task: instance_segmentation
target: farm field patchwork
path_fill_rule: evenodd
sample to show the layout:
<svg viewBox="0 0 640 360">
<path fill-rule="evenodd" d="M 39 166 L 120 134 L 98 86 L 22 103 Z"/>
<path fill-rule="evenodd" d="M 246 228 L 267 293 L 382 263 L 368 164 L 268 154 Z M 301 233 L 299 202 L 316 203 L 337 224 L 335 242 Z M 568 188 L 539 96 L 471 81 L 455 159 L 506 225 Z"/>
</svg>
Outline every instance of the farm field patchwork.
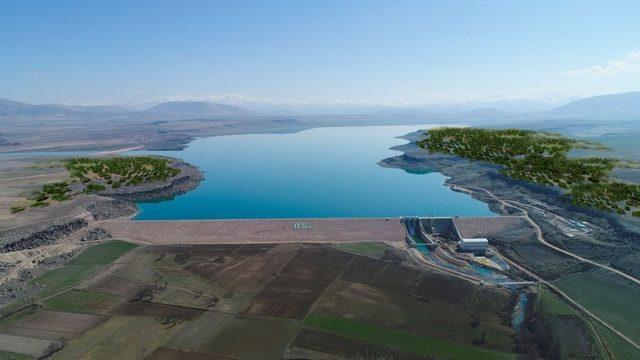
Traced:
<svg viewBox="0 0 640 360">
<path fill-rule="evenodd" d="M 121 241 L 116 240 L 103 243 L 88 249 L 61 267 L 52 270 L 41 275 L 32 280 L 32 284 L 42 287 L 42 296 L 54 294 L 59 291 L 74 284 L 98 271 L 100 267 L 108 264 L 114 261 L 128 251 L 137 247 L 137 245 Z"/>
<path fill-rule="evenodd" d="M 503 290 L 484 288 L 417 268 L 401 250 L 381 244 L 351 244 L 346 251 L 339 246 L 302 244 L 202 245 L 142 246 L 112 266 L 98 265 L 95 276 L 53 296 L 23 315 L 7 320 L 0 332 L 9 337 L 11 329 L 22 329 L 26 322 L 38 321 L 38 328 L 48 330 L 47 338 L 66 339 L 66 346 L 54 354 L 53 358 L 90 358 L 209 359 L 245 358 L 264 359 L 313 356 L 322 358 L 362 354 L 401 355 L 406 359 L 457 356 L 473 349 L 486 358 L 512 358 L 515 347 L 514 332 L 508 324 L 510 294 Z M 66 266 L 89 266 L 88 261 L 105 264 L 130 247 L 117 242 L 112 245 L 85 252 Z M 58 321 L 69 318 L 79 322 L 75 332 L 54 337 Z M 362 331 L 350 336 L 344 331 L 354 326 Z M 23 333 L 31 340 L 42 334 Z M 109 255 L 114 246 L 121 250 Z M 319 350 L 318 344 L 328 345 Z"/>
<path fill-rule="evenodd" d="M 396 348 L 400 350 L 427 356 L 484 359 L 514 359 L 515 355 L 466 346 L 450 342 L 417 336 L 401 331 L 388 329 L 363 323 L 353 320 L 326 316 L 312 315 L 306 319 L 304 325 L 310 328 L 364 341 L 384 347 Z"/>
</svg>

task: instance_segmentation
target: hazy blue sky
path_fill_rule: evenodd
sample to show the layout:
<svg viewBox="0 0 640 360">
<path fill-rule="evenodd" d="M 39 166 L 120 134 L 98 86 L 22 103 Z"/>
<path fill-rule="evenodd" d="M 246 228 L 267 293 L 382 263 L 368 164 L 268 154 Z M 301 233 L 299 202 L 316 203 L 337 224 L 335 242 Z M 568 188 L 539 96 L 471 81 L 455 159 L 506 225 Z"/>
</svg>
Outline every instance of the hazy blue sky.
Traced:
<svg viewBox="0 0 640 360">
<path fill-rule="evenodd" d="M 215 97 L 243 97 L 270 101 L 399 103 L 426 103 L 454 99 L 487 99 L 516 96 L 530 97 L 583 95 L 640 90 L 640 1 L 388 1 L 237 1 L 36 1 L 17 0 L 0 2 L 0 97 L 39 103 L 50 102 L 76 103 L 141 101 L 162 98 Z"/>
</svg>

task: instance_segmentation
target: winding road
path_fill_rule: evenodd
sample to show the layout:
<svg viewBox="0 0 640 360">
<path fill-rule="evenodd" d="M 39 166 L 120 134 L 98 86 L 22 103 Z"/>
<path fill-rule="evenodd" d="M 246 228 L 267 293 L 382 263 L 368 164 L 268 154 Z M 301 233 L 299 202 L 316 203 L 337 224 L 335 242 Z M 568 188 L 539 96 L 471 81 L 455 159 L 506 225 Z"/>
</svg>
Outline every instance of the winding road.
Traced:
<svg viewBox="0 0 640 360">
<path fill-rule="evenodd" d="M 537 240 L 546 246 L 554 250 L 581 261 L 601 268 L 621 276 L 640 285 L 640 280 L 634 277 L 616 269 L 582 257 L 551 244 L 544 239 L 542 228 L 530 217 L 529 212 L 525 209 L 526 205 L 516 201 L 504 200 L 499 198 L 489 190 L 475 186 L 450 185 L 452 189 L 464 192 L 470 194 L 474 194 L 473 189 L 483 192 L 501 205 L 501 210 L 508 206 L 514 208 L 522 212 L 522 218 L 532 225 L 536 233 Z M 524 267 L 502 256 L 502 259 L 548 287 L 561 296 L 575 308 L 584 314 L 598 322 L 636 348 L 640 351 L 640 345 L 591 312 L 554 285 L 535 274 Z"/>
</svg>

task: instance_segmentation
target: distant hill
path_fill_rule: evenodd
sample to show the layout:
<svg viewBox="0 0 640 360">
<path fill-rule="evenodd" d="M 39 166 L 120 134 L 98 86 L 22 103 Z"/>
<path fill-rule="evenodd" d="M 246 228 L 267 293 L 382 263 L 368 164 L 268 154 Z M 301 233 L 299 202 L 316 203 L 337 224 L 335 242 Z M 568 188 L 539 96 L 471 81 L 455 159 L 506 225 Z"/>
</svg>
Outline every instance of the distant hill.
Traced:
<svg viewBox="0 0 640 360">
<path fill-rule="evenodd" d="M 469 117 L 489 118 L 494 117 L 498 118 L 512 115 L 512 113 L 490 107 L 485 108 L 475 109 L 472 110 L 458 113 L 455 115 L 461 115 Z"/>
<path fill-rule="evenodd" d="M 631 92 L 627 93 L 615 94 L 591 97 L 575 101 L 560 107 L 541 113 L 554 116 L 566 116 L 576 118 L 629 119 L 640 118 L 640 92 Z"/>
<path fill-rule="evenodd" d="M 249 115 L 253 112 L 243 108 L 231 105 L 205 102 L 201 101 L 172 101 L 159 104 L 145 110 L 145 112 L 171 115 L 178 116 L 188 116 L 192 117 L 211 116 L 228 116 Z"/>
<path fill-rule="evenodd" d="M 71 106 L 56 104 L 35 105 L 31 104 L 8 100 L 4 99 L 0 99 L 0 116 L 55 116 L 64 115 L 69 116 L 81 114 L 102 114 L 127 112 L 131 110 L 122 107 L 109 105 L 87 106 Z"/>
<path fill-rule="evenodd" d="M 0 115 L 5 116 L 33 116 L 56 115 L 70 115 L 74 113 L 74 111 L 66 108 L 53 105 L 35 105 L 19 102 L 4 99 L 0 99 Z"/>
<path fill-rule="evenodd" d="M 120 106 L 114 105 L 99 105 L 89 106 L 67 105 L 59 105 L 55 104 L 49 106 L 55 106 L 61 108 L 70 110 L 75 112 L 100 114 L 105 113 L 117 113 L 132 112 L 133 110 Z"/>
</svg>

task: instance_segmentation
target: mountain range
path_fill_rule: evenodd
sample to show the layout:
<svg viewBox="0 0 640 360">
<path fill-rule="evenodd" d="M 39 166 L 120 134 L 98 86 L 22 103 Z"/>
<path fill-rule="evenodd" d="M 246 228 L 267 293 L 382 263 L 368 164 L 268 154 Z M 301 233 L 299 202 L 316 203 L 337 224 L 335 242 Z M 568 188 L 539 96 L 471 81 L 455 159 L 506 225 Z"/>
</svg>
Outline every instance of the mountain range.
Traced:
<svg viewBox="0 0 640 360">
<path fill-rule="evenodd" d="M 545 112 L 550 115 L 577 117 L 596 117 L 604 119 L 615 118 L 638 118 L 640 115 L 640 92 L 630 92 L 628 93 L 614 94 L 591 97 L 575 101 L 560 107 Z"/>
<path fill-rule="evenodd" d="M 521 112 L 506 111 L 490 107 L 477 108 L 472 110 L 466 109 L 462 110 L 436 113 L 416 107 L 370 107 L 370 113 L 378 115 L 385 114 L 392 114 L 406 116 L 452 117 L 489 118 L 501 119 L 508 118 L 521 118 L 552 119 L 556 118 L 571 119 L 605 119 L 627 120 L 640 118 L 640 92 L 625 93 L 597 96 L 580 99 L 547 111 Z M 178 118 L 235 117 L 257 115 L 261 113 L 238 106 L 200 101 L 171 101 L 158 104 L 141 111 L 115 105 L 81 106 L 53 104 L 36 105 L 8 100 L 0 99 L 0 117 L 24 117 L 61 116 L 74 117 L 100 114 L 105 116 L 121 114 L 150 116 L 157 115 Z M 359 114 L 364 114 L 365 108 L 359 110 Z M 319 108 L 318 114 L 322 114 Z"/>
<path fill-rule="evenodd" d="M 197 117 L 204 116 L 228 116 L 249 115 L 253 112 L 240 107 L 226 104 L 213 103 L 201 101 L 172 101 L 170 102 L 165 102 L 151 107 L 144 111 L 147 113 L 151 113 L 164 114 L 178 116 L 193 116 Z"/>
</svg>

